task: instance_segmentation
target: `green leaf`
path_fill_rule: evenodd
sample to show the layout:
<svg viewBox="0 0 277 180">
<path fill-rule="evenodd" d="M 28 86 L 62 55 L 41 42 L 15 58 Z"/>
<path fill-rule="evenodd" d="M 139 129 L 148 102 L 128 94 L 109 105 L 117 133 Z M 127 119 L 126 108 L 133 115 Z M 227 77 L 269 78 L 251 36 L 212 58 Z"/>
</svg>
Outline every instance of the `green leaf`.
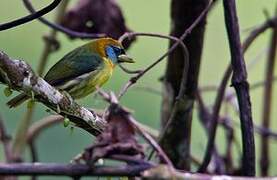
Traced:
<svg viewBox="0 0 277 180">
<path fill-rule="evenodd" d="M 68 127 L 70 124 L 70 120 L 68 118 L 64 118 L 64 122 L 63 123 L 64 127 Z"/>
<path fill-rule="evenodd" d="M 8 87 L 7 86 L 4 90 L 4 94 L 7 98 L 8 97 L 12 95 L 12 90 Z"/>
</svg>

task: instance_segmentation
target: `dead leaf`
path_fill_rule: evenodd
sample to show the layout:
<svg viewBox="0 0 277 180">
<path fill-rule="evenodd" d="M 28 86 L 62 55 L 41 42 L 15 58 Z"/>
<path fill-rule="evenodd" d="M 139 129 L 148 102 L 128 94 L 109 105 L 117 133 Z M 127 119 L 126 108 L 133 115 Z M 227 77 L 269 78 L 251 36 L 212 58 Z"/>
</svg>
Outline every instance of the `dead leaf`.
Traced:
<svg viewBox="0 0 277 180">
<path fill-rule="evenodd" d="M 61 25 L 72 30 L 80 32 L 93 33 L 103 33 L 112 38 L 117 39 L 126 32 L 132 31 L 125 25 L 125 20 L 120 8 L 115 0 L 79 0 L 74 7 L 67 11 L 62 19 Z M 124 41 L 123 45 L 126 49 L 134 39 L 128 41 Z"/>
<path fill-rule="evenodd" d="M 86 149 L 84 156 L 85 161 L 95 163 L 98 159 L 105 158 L 115 155 L 124 155 L 130 157 L 130 156 L 136 159 L 143 159 L 144 157 L 143 148 L 137 141 L 135 134 L 135 129 L 128 120 L 128 112 L 116 104 L 112 104 L 109 108 L 108 112 L 109 112 L 106 118 L 108 122 L 107 126 L 103 133 L 98 136 L 94 145 Z"/>
</svg>

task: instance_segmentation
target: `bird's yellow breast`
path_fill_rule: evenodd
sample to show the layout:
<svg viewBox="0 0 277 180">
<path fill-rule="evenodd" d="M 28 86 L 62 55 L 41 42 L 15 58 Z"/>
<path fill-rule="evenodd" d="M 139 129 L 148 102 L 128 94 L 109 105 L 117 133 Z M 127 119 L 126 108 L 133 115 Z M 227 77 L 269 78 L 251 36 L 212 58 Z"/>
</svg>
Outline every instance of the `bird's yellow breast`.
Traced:
<svg viewBox="0 0 277 180">
<path fill-rule="evenodd" d="M 114 66 L 110 60 L 106 58 L 103 58 L 104 64 L 103 69 L 98 72 L 95 76 L 96 77 L 91 78 L 89 84 L 89 86 L 96 86 L 94 87 L 98 86 L 101 87 L 112 75 L 114 67 Z"/>
<path fill-rule="evenodd" d="M 103 58 L 103 62 L 104 62 L 102 67 L 92 72 L 85 77 L 84 78 L 82 81 L 79 81 L 80 83 L 72 89 L 70 90 L 69 94 L 71 94 L 76 99 L 84 97 L 92 93 L 96 90 L 97 87 L 101 87 L 112 75 L 114 67 L 114 65 L 109 59 L 105 58 Z"/>
</svg>

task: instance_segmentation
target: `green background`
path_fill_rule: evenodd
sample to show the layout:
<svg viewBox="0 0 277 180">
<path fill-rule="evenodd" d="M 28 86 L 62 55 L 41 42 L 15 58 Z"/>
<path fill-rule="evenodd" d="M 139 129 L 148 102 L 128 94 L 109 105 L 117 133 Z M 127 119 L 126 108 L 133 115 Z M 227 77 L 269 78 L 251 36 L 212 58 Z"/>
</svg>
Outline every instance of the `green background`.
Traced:
<svg viewBox="0 0 277 180">
<path fill-rule="evenodd" d="M 230 58 L 226 33 L 224 23 L 223 11 L 221 1 L 210 14 L 209 14 L 200 74 L 200 86 L 211 85 L 217 85 L 221 79 Z M 76 128 L 72 134 L 69 128 L 64 128 L 61 124 L 49 129 L 45 130 L 36 142 L 38 149 L 40 162 L 68 162 L 77 154 L 90 144 L 93 139 L 90 135 L 82 130 Z M 128 26 L 133 30 L 139 32 L 154 32 L 168 34 L 170 29 L 170 0 L 141 0 L 137 1 L 121 0 L 117 2 L 119 3 L 123 11 Z M 50 29 L 37 21 L 32 22 L 6 31 L 0 31 L 0 49 L 12 57 L 23 59 L 30 63 L 33 68 L 36 68 L 44 45 L 42 36 L 48 33 Z M 128 92 L 122 99 L 122 104 L 126 106 L 134 111 L 134 116 L 141 122 L 158 129 L 159 127 L 161 96 L 159 94 L 155 94 L 143 91 L 136 88 L 146 86 L 161 90 L 161 83 L 157 80 L 164 74 L 165 60 L 153 69 L 132 88 Z M 242 39 L 244 39 L 255 26 L 265 21 L 266 17 L 263 12 L 264 8 L 272 14 L 277 1 L 271 0 L 264 1 L 258 0 L 239 0 L 237 4 Z M 139 69 L 144 67 L 152 62 L 167 50 L 168 42 L 165 40 L 143 37 L 139 37 L 129 50 L 128 53 L 138 62 L 127 66 L 132 69 Z M 264 79 L 266 54 L 269 42 L 270 32 L 266 31 L 256 42 L 250 49 L 245 56 L 246 62 L 256 62 L 252 66 L 248 66 L 248 77 L 250 84 L 260 81 Z M 2 92 L 5 86 L 0 86 L 0 113 L 3 117 L 9 133 L 13 134 L 18 123 L 23 116 L 26 109 L 26 104 L 14 109 L 8 109 L 5 104 L 10 98 L 5 97 Z M 200 124 L 196 113 L 194 113 L 192 135 L 192 154 L 201 160 L 205 149 L 207 137 Z M 27 14 L 21 1 L 0 0 L 0 22 L 6 22 Z M 61 43 L 61 49 L 51 55 L 47 65 L 47 69 L 68 52 L 74 48 L 85 42 L 80 40 L 72 41 L 67 39 L 63 34 L 59 34 L 58 39 Z M 253 110 L 253 118 L 256 124 L 260 123 L 261 118 L 263 94 L 263 88 L 251 91 L 251 97 Z M 103 88 L 107 90 L 118 92 L 130 76 L 117 68 L 112 78 Z M 271 162 L 271 166 L 270 175 L 277 175 L 277 141 L 270 140 Z M 83 105 L 102 109 L 105 105 L 98 96 L 90 96 L 78 102 Z M 224 153 L 225 145 L 225 135 L 221 128 L 218 132 L 217 139 L 220 151 Z M 43 106 L 39 105 L 35 113 L 34 122 L 48 115 Z M 236 136 L 240 141 L 239 119 L 229 105 L 230 111 L 236 128 Z M 210 92 L 203 94 L 206 104 L 211 105 L 214 100 L 214 93 Z M 276 108 L 273 108 L 272 117 L 272 130 L 277 129 L 277 113 Z M 259 142 L 260 136 L 256 134 L 257 168 L 259 164 Z M 48 4 L 50 1 L 44 0 L 35 2 L 36 7 L 40 8 Z M 276 107 L 277 103 L 276 89 L 274 91 L 272 107 Z M 51 12 L 45 17 L 52 19 L 55 13 Z M 27 148 L 26 155 L 26 160 L 28 160 L 29 152 Z M 236 163 L 239 163 L 239 156 L 235 156 Z M 233 88 L 229 88 L 227 92 L 233 92 Z M 3 159 L 3 153 L 1 151 L 0 158 Z"/>
</svg>

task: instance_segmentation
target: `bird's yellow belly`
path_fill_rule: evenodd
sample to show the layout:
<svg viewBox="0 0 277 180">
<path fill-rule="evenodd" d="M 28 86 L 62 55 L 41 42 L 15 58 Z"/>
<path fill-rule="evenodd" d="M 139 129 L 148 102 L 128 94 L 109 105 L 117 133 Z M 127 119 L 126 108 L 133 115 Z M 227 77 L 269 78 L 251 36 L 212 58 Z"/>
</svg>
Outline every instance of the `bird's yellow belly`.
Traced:
<svg viewBox="0 0 277 180">
<path fill-rule="evenodd" d="M 74 88 L 70 90 L 69 94 L 74 98 L 77 99 L 82 98 L 92 93 L 96 90 L 97 87 L 100 87 L 111 77 L 112 73 L 112 69 L 108 68 L 104 68 L 103 70 L 99 70 L 95 72 L 92 72 L 89 76 L 79 83 L 80 84 L 74 87 Z"/>
</svg>

